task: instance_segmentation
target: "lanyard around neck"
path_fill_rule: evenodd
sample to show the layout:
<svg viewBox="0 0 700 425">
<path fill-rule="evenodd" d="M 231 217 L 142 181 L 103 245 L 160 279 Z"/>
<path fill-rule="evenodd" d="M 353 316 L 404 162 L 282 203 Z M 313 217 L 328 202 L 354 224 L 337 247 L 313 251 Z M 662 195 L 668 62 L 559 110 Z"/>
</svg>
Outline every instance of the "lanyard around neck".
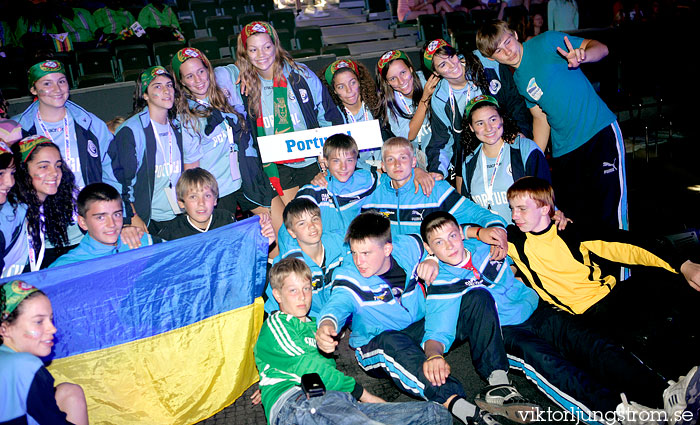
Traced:
<svg viewBox="0 0 700 425">
<path fill-rule="evenodd" d="M 40 217 L 40 223 L 39 227 L 41 246 L 37 257 L 36 252 L 30 233 L 27 230 L 28 250 L 29 254 L 30 270 L 33 272 L 39 270 L 43 261 L 45 253 L 45 236 L 42 227 L 44 220 L 43 212 Z M 25 227 L 27 224 L 25 221 Z"/>
<path fill-rule="evenodd" d="M 63 135 L 64 137 L 64 152 L 66 161 L 70 164 L 71 159 L 70 148 L 70 131 L 68 123 L 68 113 L 66 110 L 63 121 L 64 127 Z M 37 120 L 40 126 L 42 131 L 46 137 L 50 138 L 53 143 L 59 145 L 48 130 L 38 111 L 37 112 Z"/>
<path fill-rule="evenodd" d="M 502 157 L 504 150 L 505 144 L 504 142 L 499 151 L 491 178 L 487 182 L 487 160 L 482 146 L 480 156 L 481 154 L 482 166 L 482 174 L 485 194 L 487 195 L 488 209 L 491 209 L 492 204 L 494 204 L 493 195 L 493 188 L 497 172 L 499 167 L 501 163 Z"/>
<path fill-rule="evenodd" d="M 455 98 L 454 93 L 452 88 L 449 84 L 447 81 L 449 92 L 449 100 L 452 113 L 451 126 L 452 130 L 459 135 L 463 130 L 457 130 L 454 125 L 454 122 L 457 114 L 456 113 Z M 470 101 L 471 95 L 471 86 L 468 80 L 467 83 L 467 93 L 465 105 Z"/>
<path fill-rule="evenodd" d="M 344 106 L 346 113 L 346 114 L 352 122 L 353 123 L 357 122 L 357 121 L 352 113 L 348 108 Z M 361 106 L 361 110 L 363 111 L 364 121 L 369 121 L 368 116 L 368 112 L 365 106 L 364 101 Z"/>
</svg>

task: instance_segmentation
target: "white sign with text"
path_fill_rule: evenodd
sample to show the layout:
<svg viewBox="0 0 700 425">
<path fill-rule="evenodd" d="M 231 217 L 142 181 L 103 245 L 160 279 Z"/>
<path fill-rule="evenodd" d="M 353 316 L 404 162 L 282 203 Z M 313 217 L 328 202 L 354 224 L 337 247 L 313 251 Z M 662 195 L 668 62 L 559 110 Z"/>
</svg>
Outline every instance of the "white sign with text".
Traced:
<svg viewBox="0 0 700 425">
<path fill-rule="evenodd" d="M 372 120 L 300 131 L 259 137 L 258 142 L 263 163 L 273 162 L 317 156 L 322 154 L 323 145 L 326 139 L 332 135 L 342 133 L 350 135 L 356 142 L 360 150 L 380 148 L 383 143 L 378 120 Z"/>
</svg>

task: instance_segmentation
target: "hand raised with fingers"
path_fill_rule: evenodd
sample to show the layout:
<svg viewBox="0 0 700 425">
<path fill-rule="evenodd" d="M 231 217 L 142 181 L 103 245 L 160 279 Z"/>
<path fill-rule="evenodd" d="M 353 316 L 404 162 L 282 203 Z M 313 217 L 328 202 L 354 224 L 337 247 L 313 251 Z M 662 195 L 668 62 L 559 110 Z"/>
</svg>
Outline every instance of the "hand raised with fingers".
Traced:
<svg viewBox="0 0 700 425">
<path fill-rule="evenodd" d="M 568 67 L 572 69 L 577 68 L 585 61 L 586 57 L 586 52 L 584 48 L 573 48 L 573 47 L 567 36 L 564 36 L 564 41 L 568 50 L 567 51 L 558 46 L 556 51 L 566 59 L 568 63 Z"/>
</svg>

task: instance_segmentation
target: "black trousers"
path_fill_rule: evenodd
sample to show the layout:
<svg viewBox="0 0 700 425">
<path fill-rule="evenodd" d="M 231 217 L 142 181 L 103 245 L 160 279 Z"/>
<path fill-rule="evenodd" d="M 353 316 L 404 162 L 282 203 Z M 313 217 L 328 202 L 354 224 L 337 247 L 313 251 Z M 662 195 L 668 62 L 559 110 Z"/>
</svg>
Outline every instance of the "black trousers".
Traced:
<svg viewBox="0 0 700 425">
<path fill-rule="evenodd" d="M 421 320 L 402 330 L 384 332 L 374 338 L 367 344 L 356 349 L 356 357 L 361 367 L 369 374 L 376 377 L 389 377 L 402 390 L 410 395 L 422 397 L 428 400 L 443 403 L 452 395 L 466 396 L 461 383 L 451 376 L 440 386 L 433 386 L 423 373 L 423 367 L 426 357 L 421 346 L 424 335 L 424 320 Z M 466 293 L 460 300 L 460 310 L 456 333 L 456 341 L 469 341 L 473 363 L 480 376 L 485 379 L 495 370 L 508 370 L 508 362 L 504 347 L 494 300 L 486 288 L 477 288 Z"/>
<path fill-rule="evenodd" d="M 577 410 L 614 411 L 616 406 L 621 402 L 620 393 L 625 392 L 629 399 L 648 406 L 661 407 L 662 393 L 666 386 L 665 380 L 620 345 L 585 325 L 571 314 L 556 310 L 542 300 L 538 307 L 523 324 L 502 327 L 507 352 L 516 358 L 520 368 L 533 370 L 545 379 L 537 383 L 541 390 L 557 401 L 568 411 Z"/>
</svg>

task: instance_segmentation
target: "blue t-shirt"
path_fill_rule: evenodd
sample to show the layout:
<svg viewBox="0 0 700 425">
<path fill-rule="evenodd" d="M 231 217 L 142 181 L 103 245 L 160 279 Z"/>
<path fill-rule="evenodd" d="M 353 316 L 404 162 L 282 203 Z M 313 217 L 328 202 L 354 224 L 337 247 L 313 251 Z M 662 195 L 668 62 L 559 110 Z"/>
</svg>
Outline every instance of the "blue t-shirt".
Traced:
<svg viewBox="0 0 700 425">
<path fill-rule="evenodd" d="M 511 162 L 511 150 L 508 144 L 504 144 L 501 158 L 497 165 L 497 158 L 489 158 L 482 154 L 481 145 L 475 155 L 478 155 L 477 163 L 471 183 L 471 196 L 475 203 L 504 218 L 508 224 L 512 224 L 511 212 L 507 198 L 507 190 L 514 183 Z M 486 178 L 484 181 L 484 164 L 486 167 Z M 492 186 L 492 192 L 490 197 L 487 193 Z M 490 185 L 493 178 L 493 186 Z M 496 173 L 494 179 L 494 169 Z"/>
<path fill-rule="evenodd" d="M 584 39 L 558 32 L 548 31 L 531 39 L 523 44 L 523 53 L 521 62 L 513 76 L 519 92 L 524 97 L 529 108 L 537 104 L 545 113 L 551 129 L 553 156 L 560 157 L 580 147 L 601 130 L 616 120 L 615 116 L 598 95 L 589 81 L 580 68 L 569 70 L 567 61 L 556 51 L 558 46 L 566 50 L 564 35 L 568 38 L 574 48 L 579 48 Z"/>
<path fill-rule="evenodd" d="M 69 137 L 69 156 L 66 150 L 65 131 L 66 123 L 63 119 L 57 122 L 49 122 L 43 121 L 43 125 L 48 132 L 49 137 L 59 149 L 64 162 L 69 169 L 74 172 L 76 187 L 80 190 L 86 186 L 82 175 L 75 129 L 74 121 L 66 107 L 66 114 Z M 35 117 L 35 126 L 37 133 L 45 135 L 41 122 Z"/>
<path fill-rule="evenodd" d="M 238 149 L 233 137 L 233 129 L 229 132 L 230 125 L 224 120 L 207 136 L 204 130 L 207 124 L 207 118 L 200 118 L 198 122 L 199 128 L 193 129 L 188 126 L 183 126 L 183 140 L 184 162 L 188 164 L 199 161 L 199 167 L 208 171 L 215 176 L 219 189 L 219 198 L 231 194 L 241 187 L 241 176 L 236 153 Z M 231 163 L 229 154 L 232 148 L 234 153 L 234 162 Z M 196 108 L 196 102 L 190 102 L 190 108 Z M 233 115 L 221 112 L 226 117 Z"/>
<path fill-rule="evenodd" d="M 173 199 L 175 199 L 174 189 L 182 170 L 181 155 L 174 132 L 170 127 L 170 123 L 162 124 L 152 121 L 156 134 L 155 177 L 153 191 L 151 219 L 158 221 L 167 221 L 175 218 L 175 213 L 169 202 L 166 194 L 166 190 L 172 191 L 173 195 Z"/>
<path fill-rule="evenodd" d="M 261 98 L 263 121 L 266 135 L 274 135 L 274 106 L 273 81 L 260 78 L 261 82 Z M 302 113 L 291 85 L 288 84 L 287 91 L 287 104 L 294 129 L 294 131 L 308 130 Z M 317 157 L 311 157 L 299 162 L 288 163 L 284 165 L 294 168 L 302 168 L 312 164 L 317 161 Z"/>
</svg>

